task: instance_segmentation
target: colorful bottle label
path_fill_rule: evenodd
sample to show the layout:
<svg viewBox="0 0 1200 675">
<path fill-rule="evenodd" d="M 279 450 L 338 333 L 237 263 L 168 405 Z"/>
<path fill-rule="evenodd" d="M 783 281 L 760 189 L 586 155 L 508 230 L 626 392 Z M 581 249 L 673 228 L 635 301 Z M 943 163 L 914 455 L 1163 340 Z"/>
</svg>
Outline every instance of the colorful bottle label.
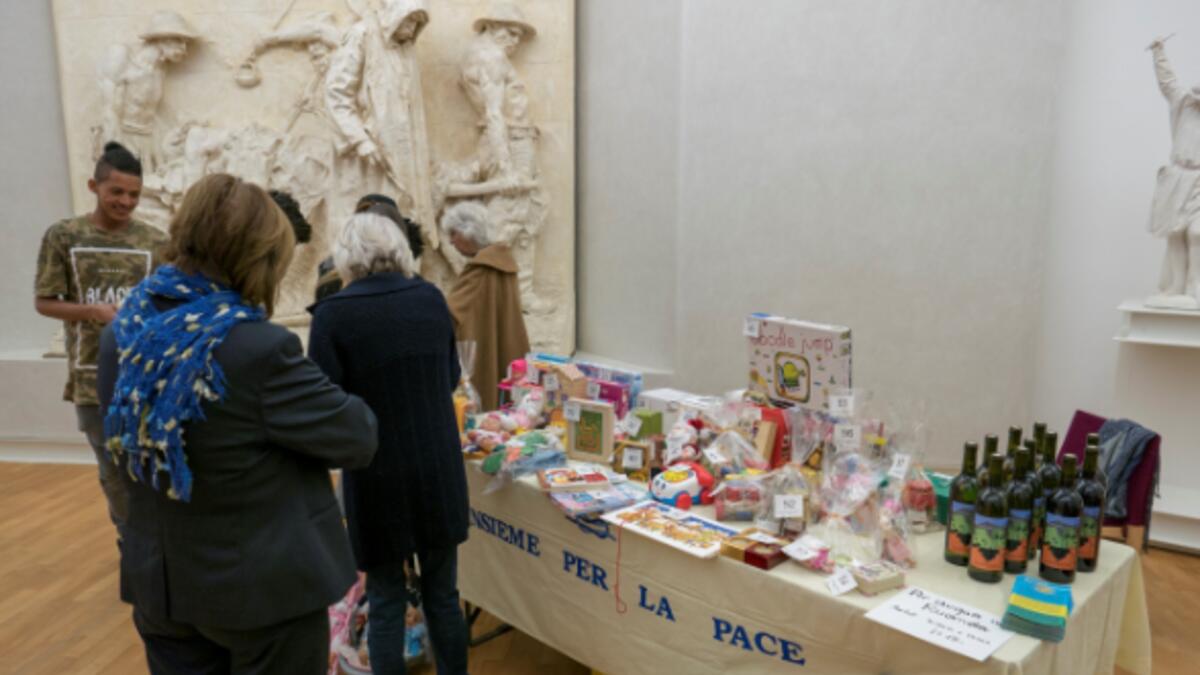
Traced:
<svg viewBox="0 0 1200 675">
<path fill-rule="evenodd" d="M 1046 501 L 1044 497 L 1037 497 L 1034 501 L 1032 521 L 1031 524 L 1032 531 L 1031 536 L 1031 545 L 1035 550 L 1040 544 L 1043 533 L 1043 526 L 1046 513 Z"/>
<path fill-rule="evenodd" d="M 974 519 L 974 527 L 971 540 L 969 565 L 974 568 L 985 571 L 1002 571 L 1006 544 L 1006 534 L 1008 523 L 1008 517 L 989 517 L 976 513 Z"/>
<path fill-rule="evenodd" d="M 946 547 L 947 553 L 967 557 L 972 538 L 974 511 L 974 504 L 956 501 L 951 504 L 950 526 L 948 530 Z"/>
<path fill-rule="evenodd" d="M 1079 542 L 1079 557 L 1091 561 L 1097 557 L 1101 526 L 1101 510 L 1099 506 L 1090 507 L 1084 506 L 1080 527 Z"/>
<path fill-rule="evenodd" d="M 1005 557 L 1005 561 L 1024 562 L 1028 557 L 1028 550 L 1030 539 L 1030 527 L 1032 512 L 1027 509 L 1010 509 L 1009 514 L 1007 532 L 1007 543 Z"/>
<path fill-rule="evenodd" d="M 1042 549 L 1042 563 L 1047 567 L 1063 571 L 1075 571 L 1077 560 L 1079 531 L 1081 523 L 1081 517 L 1067 517 L 1048 513 L 1046 519 L 1046 527 Z"/>
</svg>

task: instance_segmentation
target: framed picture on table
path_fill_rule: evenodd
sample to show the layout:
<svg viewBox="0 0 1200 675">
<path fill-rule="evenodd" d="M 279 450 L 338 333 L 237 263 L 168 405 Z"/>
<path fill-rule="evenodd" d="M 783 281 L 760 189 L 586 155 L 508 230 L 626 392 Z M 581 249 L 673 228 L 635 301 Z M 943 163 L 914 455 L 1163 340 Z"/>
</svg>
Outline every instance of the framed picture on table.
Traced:
<svg viewBox="0 0 1200 675">
<path fill-rule="evenodd" d="M 614 448 L 615 411 L 610 403 L 571 397 L 563 406 L 563 416 L 567 426 L 567 454 L 570 459 L 588 462 L 611 464 Z"/>
<path fill-rule="evenodd" d="M 628 476 L 632 479 L 644 482 L 649 482 L 651 464 L 654 456 L 654 444 L 649 440 L 642 441 L 636 440 L 624 440 L 617 443 L 612 462 L 613 469 Z"/>
</svg>

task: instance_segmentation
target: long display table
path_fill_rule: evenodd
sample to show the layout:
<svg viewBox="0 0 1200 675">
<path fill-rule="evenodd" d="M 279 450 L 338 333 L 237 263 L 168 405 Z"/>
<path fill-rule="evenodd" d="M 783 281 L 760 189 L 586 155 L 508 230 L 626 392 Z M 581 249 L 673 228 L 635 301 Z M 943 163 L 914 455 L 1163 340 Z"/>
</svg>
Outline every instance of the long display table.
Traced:
<svg viewBox="0 0 1200 675">
<path fill-rule="evenodd" d="M 926 643 L 864 618 L 864 613 L 886 600 L 895 591 L 868 598 L 856 592 L 834 598 L 824 584 L 826 577 L 787 562 L 767 572 L 726 558 L 699 559 L 607 524 L 568 520 L 527 477 L 489 495 L 482 494 L 489 479 L 472 463 L 468 465 L 471 502 L 471 537 L 460 549 L 459 584 L 463 598 L 582 663 L 611 675 L 666 673 L 994 673 L 1111 673 L 1115 664 L 1133 673 L 1150 673 L 1150 636 L 1140 561 L 1132 548 L 1105 540 L 1098 571 L 1079 575 L 1074 585 L 1075 607 L 1063 642 L 1056 644 L 1017 635 L 982 663 Z M 998 615 L 1003 614 L 1012 577 L 992 586 L 971 581 L 964 570 L 941 561 L 941 533 L 917 538 L 918 568 L 907 573 L 907 583 Z"/>
</svg>

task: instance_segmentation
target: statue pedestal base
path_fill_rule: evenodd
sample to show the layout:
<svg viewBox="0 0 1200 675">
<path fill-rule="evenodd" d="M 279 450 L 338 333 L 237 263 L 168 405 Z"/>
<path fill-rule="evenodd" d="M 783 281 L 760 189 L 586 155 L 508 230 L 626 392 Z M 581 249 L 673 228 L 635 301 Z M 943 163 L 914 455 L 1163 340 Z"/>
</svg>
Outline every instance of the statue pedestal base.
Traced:
<svg viewBox="0 0 1200 675">
<path fill-rule="evenodd" d="M 1171 309 L 1150 306 L 1140 301 L 1133 300 L 1122 303 L 1118 308 L 1125 316 L 1122 328 L 1114 339 L 1121 342 L 1153 345 L 1200 348 L 1200 311 L 1191 311 L 1179 308 Z"/>
</svg>

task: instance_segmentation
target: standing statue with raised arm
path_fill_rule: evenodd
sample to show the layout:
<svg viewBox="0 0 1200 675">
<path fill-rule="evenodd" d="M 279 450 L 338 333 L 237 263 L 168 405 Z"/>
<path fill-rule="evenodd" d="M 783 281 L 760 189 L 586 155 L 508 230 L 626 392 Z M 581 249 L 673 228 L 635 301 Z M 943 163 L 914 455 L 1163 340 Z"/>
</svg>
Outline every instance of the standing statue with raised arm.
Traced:
<svg viewBox="0 0 1200 675">
<path fill-rule="evenodd" d="M 1165 54 L 1164 43 L 1167 38 L 1158 38 L 1150 45 L 1159 86 L 1169 105 L 1172 150 L 1169 163 L 1159 168 L 1149 227 L 1152 234 L 1167 239 L 1167 250 L 1158 292 L 1145 301 L 1148 306 L 1193 310 L 1200 309 L 1200 85 L 1187 89 L 1180 86 Z"/>
<path fill-rule="evenodd" d="M 198 34 L 184 18 L 175 11 L 165 10 L 154 13 L 146 30 L 139 37 L 142 43 L 131 52 L 125 45 L 114 45 L 98 67 L 98 80 L 104 102 L 101 124 L 93 129 L 94 152 L 99 154 L 99 148 L 109 141 L 118 141 L 138 156 L 147 172 L 156 170 L 159 158 L 157 126 L 159 106 L 163 97 L 167 67 L 186 58 L 190 44 L 198 38 Z"/>
</svg>

